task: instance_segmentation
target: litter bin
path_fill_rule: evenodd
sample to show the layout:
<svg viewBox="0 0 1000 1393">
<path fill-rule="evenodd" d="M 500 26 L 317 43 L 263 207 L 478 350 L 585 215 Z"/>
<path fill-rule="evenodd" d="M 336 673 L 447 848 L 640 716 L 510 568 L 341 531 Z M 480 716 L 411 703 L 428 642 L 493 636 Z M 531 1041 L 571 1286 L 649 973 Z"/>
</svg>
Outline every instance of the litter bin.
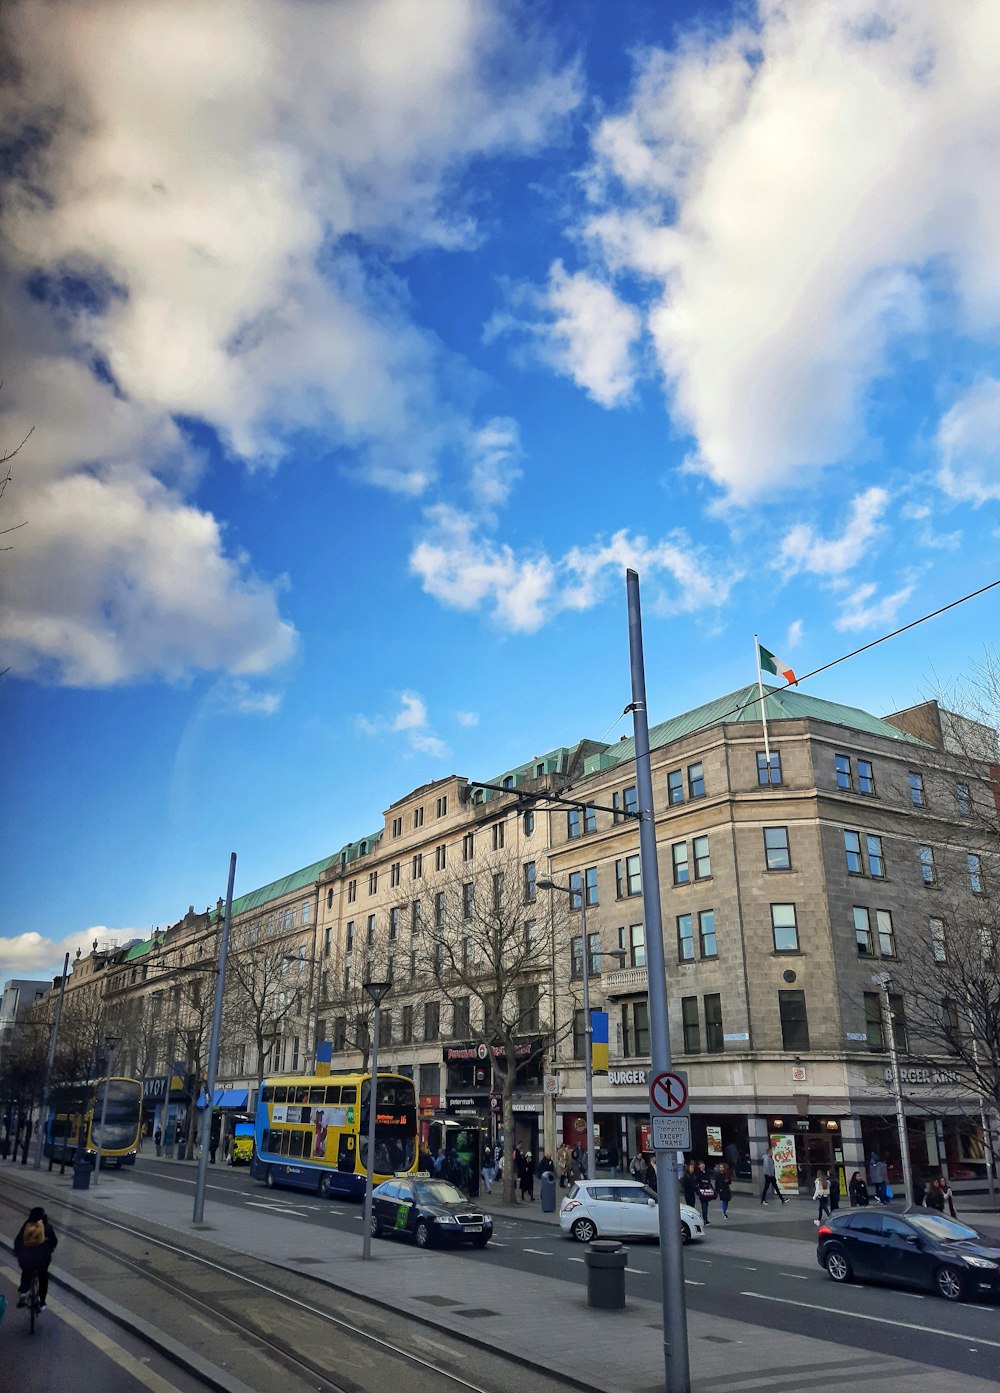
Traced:
<svg viewBox="0 0 1000 1393">
<path fill-rule="evenodd" d="M 625 1271 L 627 1264 L 627 1252 L 621 1242 L 597 1239 L 588 1244 L 585 1257 L 588 1279 L 588 1306 L 605 1310 L 623 1310 L 625 1306 Z"/>
<path fill-rule="evenodd" d="M 546 1170 L 542 1175 L 540 1181 L 540 1192 L 541 1212 L 552 1213 L 556 1211 L 556 1182 L 555 1173 Z"/>
<path fill-rule="evenodd" d="M 93 1170 L 87 1157 L 76 1157 L 73 1166 L 73 1176 L 72 1189 L 77 1190 L 84 1190 L 89 1189 Z"/>
</svg>

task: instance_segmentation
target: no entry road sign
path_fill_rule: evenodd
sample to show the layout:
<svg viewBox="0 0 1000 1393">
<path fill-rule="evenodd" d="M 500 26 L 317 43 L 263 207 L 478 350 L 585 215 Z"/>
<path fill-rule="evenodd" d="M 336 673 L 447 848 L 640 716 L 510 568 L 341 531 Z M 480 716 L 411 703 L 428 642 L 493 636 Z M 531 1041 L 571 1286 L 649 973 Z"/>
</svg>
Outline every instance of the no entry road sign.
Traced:
<svg viewBox="0 0 1000 1393">
<path fill-rule="evenodd" d="M 652 1112 L 669 1115 L 677 1115 L 687 1111 L 688 1098 L 687 1075 L 679 1071 L 662 1073 L 654 1077 L 650 1085 L 650 1099 Z"/>
</svg>

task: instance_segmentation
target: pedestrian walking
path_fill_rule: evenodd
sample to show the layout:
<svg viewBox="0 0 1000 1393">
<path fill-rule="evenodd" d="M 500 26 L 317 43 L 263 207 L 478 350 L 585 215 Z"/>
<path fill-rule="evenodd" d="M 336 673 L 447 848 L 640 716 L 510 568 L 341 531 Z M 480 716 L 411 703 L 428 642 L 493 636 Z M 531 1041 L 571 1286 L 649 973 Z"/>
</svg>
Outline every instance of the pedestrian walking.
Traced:
<svg viewBox="0 0 1000 1393">
<path fill-rule="evenodd" d="M 641 1151 L 637 1151 L 629 1165 L 629 1171 L 633 1179 L 645 1182 L 646 1168 L 645 1159 Z"/>
<path fill-rule="evenodd" d="M 655 1194 L 658 1190 L 657 1179 L 657 1174 L 654 1155 L 646 1158 L 646 1166 L 645 1183 Z"/>
<path fill-rule="evenodd" d="M 488 1144 L 484 1144 L 482 1155 L 481 1174 L 484 1185 L 488 1194 L 492 1192 L 492 1187 L 495 1173 L 493 1167 L 493 1153 L 491 1148 Z"/>
<path fill-rule="evenodd" d="M 773 1189 L 783 1205 L 787 1202 L 781 1192 L 776 1181 L 776 1169 L 773 1154 L 773 1147 L 768 1146 L 762 1159 L 762 1166 L 764 1178 L 760 1201 L 766 1207 L 769 1190 Z"/>
<path fill-rule="evenodd" d="M 570 1169 L 572 1156 L 568 1145 L 565 1141 L 557 1148 L 556 1159 L 560 1188 L 566 1188 L 571 1182 L 572 1178 Z"/>
<path fill-rule="evenodd" d="M 828 1174 L 825 1169 L 819 1169 L 816 1174 L 813 1199 L 818 1202 L 818 1215 L 814 1222 L 817 1227 L 823 1222 L 824 1214 L 828 1219 L 831 1213 L 830 1206 L 830 1183 Z"/>
<path fill-rule="evenodd" d="M 924 1207 L 944 1214 L 946 1207 L 952 1219 L 957 1219 L 952 1192 L 944 1177 L 939 1176 L 928 1186 L 924 1199 Z"/>
<path fill-rule="evenodd" d="M 849 1199 L 852 1207 L 867 1207 L 869 1203 L 869 1194 L 867 1184 L 861 1172 L 856 1170 L 852 1175 L 849 1185 Z"/>
<path fill-rule="evenodd" d="M 153 1136 L 156 1156 L 161 1158 L 162 1150 L 162 1128 L 157 1124 Z"/>
<path fill-rule="evenodd" d="M 707 1172 L 705 1161 L 699 1160 L 695 1167 L 695 1178 L 697 1198 L 700 1205 L 704 1223 L 707 1227 L 711 1223 L 708 1213 L 710 1203 L 715 1200 L 716 1194 L 713 1183 Z"/>
<path fill-rule="evenodd" d="M 681 1181 L 684 1203 L 693 1208 L 698 1209 L 698 1184 L 695 1172 L 695 1161 L 688 1161 L 685 1165 L 681 1177 Z"/>
<path fill-rule="evenodd" d="M 728 1208 L 732 1198 L 731 1175 L 728 1165 L 720 1161 L 716 1166 L 714 1172 L 714 1183 L 715 1193 L 719 1201 L 722 1217 L 728 1219 Z"/>
<path fill-rule="evenodd" d="M 830 1208 L 831 1214 L 839 1209 L 840 1193 L 840 1183 L 838 1173 L 836 1169 L 829 1174 L 830 1196 Z"/>
<path fill-rule="evenodd" d="M 527 1149 L 519 1153 L 518 1164 L 518 1173 L 521 1198 L 533 1201 L 534 1197 L 534 1173 L 531 1151 Z"/>
<path fill-rule="evenodd" d="M 606 1151 L 607 1163 L 610 1173 L 610 1178 L 617 1179 L 618 1175 L 619 1161 L 619 1153 L 617 1145 L 613 1139 L 609 1144 Z"/>
</svg>

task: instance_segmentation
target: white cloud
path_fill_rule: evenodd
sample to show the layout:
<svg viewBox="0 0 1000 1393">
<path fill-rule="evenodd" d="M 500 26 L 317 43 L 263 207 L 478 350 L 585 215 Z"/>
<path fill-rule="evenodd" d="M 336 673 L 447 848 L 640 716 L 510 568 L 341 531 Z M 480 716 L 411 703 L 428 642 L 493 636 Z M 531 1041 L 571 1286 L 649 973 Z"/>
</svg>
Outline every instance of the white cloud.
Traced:
<svg viewBox="0 0 1000 1393">
<path fill-rule="evenodd" d="M 436 757 L 444 757 L 450 752 L 447 744 L 431 729 L 426 703 L 418 693 L 406 689 L 400 695 L 400 705 L 396 715 L 368 717 L 360 714 L 356 719 L 356 727 L 361 733 L 374 737 L 381 737 L 387 734 L 405 734 L 410 750 Z"/>
<path fill-rule="evenodd" d="M 78 950 L 85 956 L 89 954 L 95 938 L 101 948 L 117 946 L 137 938 L 143 939 L 149 936 L 149 929 L 110 929 L 105 926 L 91 926 L 57 939 L 34 932 L 29 932 L 0 938 L 0 981 L 10 978 L 22 978 L 45 980 L 61 975 L 65 954 L 70 953 L 70 971 Z"/>
<path fill-rule="evenodd" d="M 874 583 L 866 583 L 857 587 L 842 603 L 840 616 L 834 621 L 835 628 L 841 631 L 857 631 L 890 625 L 894 622 L 902 605 L 908 600 L 915 587 L 911 584 L 879 600 L 874 599 L 877 587 Z"/>
<path fill-rule="evenodd" d="M 456 510 L 442 506 L 427 511 L 428 533 L 411 552 L 410 569 L 419 577 L 425 591 L 449 607 L 472 612 L 486 607 L 499 627 L 514 632 L 534 632 L 559 612 L 588 610 L 597 605 L 628 567 L 636 568 L 652 588 L 652 605 L 660 613 L 691 612 L 724 604 L 737 577 L 734 570 L 713 566 L 681 531 L 655 543 L 621 529 L 608 541 L 598 540 L 585 547 L 575 546 L 557 559 L 540 550 L 518 556 L 510 546 L 494 541 L 479 528 L 475 519 Z"/>
<path fill-rule="evenodd" d="M 470 728 L 478 726 L 479 722 L 479 717 L 478 713 L 466 711 L 459 711 L 455 713 L 457 722 L 461 727 Z"/>
<path fill-rule="evenodd" d="M 631 394 L 635 379 L 633 349 L 641 329 L 640 316 L 636 310 L 619 299 L 609 285 L 586 273 L 567 274 L 561 262 L 556 262 L 551 269 L 544 305 L 551 318 L 544 332 L 551 360 L 558 370 L 569 376 L 602 406 L 611 407 L 623 404 Z"/>
<path fill-rule="evenodd" d="M 470 489 L 473 497 L 479 504 L 488 509 L 499 507 L 506 502 L 513 486 L 523 473 L 517 464 L 521 454 L 518 427 L 512 419 L 498 417 L 491 420 L 474 434 L 469 447 Z"/>
<path fill-rule="evenodd" d="M 790 624 L 785 640 L 785 647 L 790 650 L 798 647 L 801 641 L 803 632 L 803 620 L 797 619 Z"/>
<path fill-rule="evenodd" d="M 802 471 L 843 459 L 863 434 L 867 389 L 890 365 L 894 345 L 927 325 L 968 333 L 993 332 L 1000 321 L 1000 187 L 993 175 L 1000 130 L 1000 9 L 989 0 L 944 6 L 937 0 L 760 0 L 746 28 L 707 27 L 683 40 L 675 54 L 652 49 L 641 56 L 630 103 L 597 126 L 589 185 L 592 207 L 579 228 L 607 267 L 646 276 L 654 302 L 648 323 L 676 418 L 697 441 L 693 464 L 739 500 L 798 479 Z"/>
<path fill-rule="evenodd" d="M 17 672 L 94 685 L 202 666 L 244 671 L 280 661 L 291 648 L 291 627 L 279 616 L 273 588 L 229 556 L 219 524 L 189 507 L 186 495 L 201 466 L 174 422 L 181 416 L 205 420 L 250 468 L 277 463 L 288 436 L 305 431 L 352 452 L 362 478 L 405 495 L 419 494 L 435 477 L 441 452 L 460 449 L 475 429 L 438 383 L 457 369 L 434 338 L 413 326 L 407 295 L 375 258 L 423 246 L 467 247 L 480 235 L 461 199 L 444 206 L 458 170 L 477 157 L 536 150 L 578 101 L 578 77 L 497 12 L 472 0 L 351 0 L 324 6 L 297 0 L 152 0 L 139 6 L 126 0 L 25 1 L 3 17 L 10 72 L 0 102 L 4 139 L 19 161 L 10 173 L 2 222 L 9 271 L 5 320 L 17 332 L 7 376 L 19 419 L 38 426 L 17 506 L 39 536 L 35 548 L 11 553 L 19 588 L 9 621 Z M 175 579 L 142 556 L 152 524 L 182 547 L 172 568 L 202 564 L 210 573 L 187 572 L 192 589 L 205 582 L 201 615 L 162 598 Z M 66 514 L 83 482 L 94 485 L 114 523 L 68 550 L 43 511 Z M 504 490 L 498 460 L 492 488 Z"/>
<path fill-rule="evenodd" d="M 940 459 L 939 482 L 946 493 L 954 499 L 980 505 L 985 502 L 1000 500 L 1000 380 L 991 379 L 977 384 L 956 401 L 940 422 L 938 441 Z"/>
<path fill-rule="evenodd" d="M 889 495 L 883 488 L 873 487 L 852 499 L 844 530 L 840 537 L 827 540 L 819 539 L 811 525 L 800 523 L 791 528 L 781 541 L 779 555 L 773 565 L 790 576 L 804 570 L 820 575 L 837 576 L 850 569 L 870 552 L 872 543 L 882 530 L 881 519 L 889 502 Z"/>
</svg>

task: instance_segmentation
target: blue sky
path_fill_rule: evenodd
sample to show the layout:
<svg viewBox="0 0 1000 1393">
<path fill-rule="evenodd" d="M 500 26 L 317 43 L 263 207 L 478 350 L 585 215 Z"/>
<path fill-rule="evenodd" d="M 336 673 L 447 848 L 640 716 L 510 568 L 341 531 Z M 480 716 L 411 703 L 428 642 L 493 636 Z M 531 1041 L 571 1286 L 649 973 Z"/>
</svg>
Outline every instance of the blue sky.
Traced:
<svg viewBox="0 0 1000 1393">
<path fill-rule="evenodd" d="M 144 933 L 224 894 L 230 850 L 239 852 L 237 892 L 261 885 L 380 827 L 384 808 L 415 786 L 453 771 L 484 779 L 555 745 L 632 732 L 618 717 L 629 698 L 623 568 L 640 571 L 651 718 L 661 719 L 753 680 L 753 634 L 803 672 L 996 578 L 1000 522 L 1000 193 L 1000 13 L 994 3 L 856 0 L 688 5 L 390 0 L 22 4 L 3 15 L 19 72 L 2 102 L 5 254 L 2 444 L 10 449 L 33 427 L 2 500 L 7 536 L 0 635 L 6 755 L 1 976 L 50 974 L 65 950 Z M 820 677 L 806 690 L 882 713 L 959 685 L 997 630 L 997 598 L 988 595 Z"/>
</svg>

